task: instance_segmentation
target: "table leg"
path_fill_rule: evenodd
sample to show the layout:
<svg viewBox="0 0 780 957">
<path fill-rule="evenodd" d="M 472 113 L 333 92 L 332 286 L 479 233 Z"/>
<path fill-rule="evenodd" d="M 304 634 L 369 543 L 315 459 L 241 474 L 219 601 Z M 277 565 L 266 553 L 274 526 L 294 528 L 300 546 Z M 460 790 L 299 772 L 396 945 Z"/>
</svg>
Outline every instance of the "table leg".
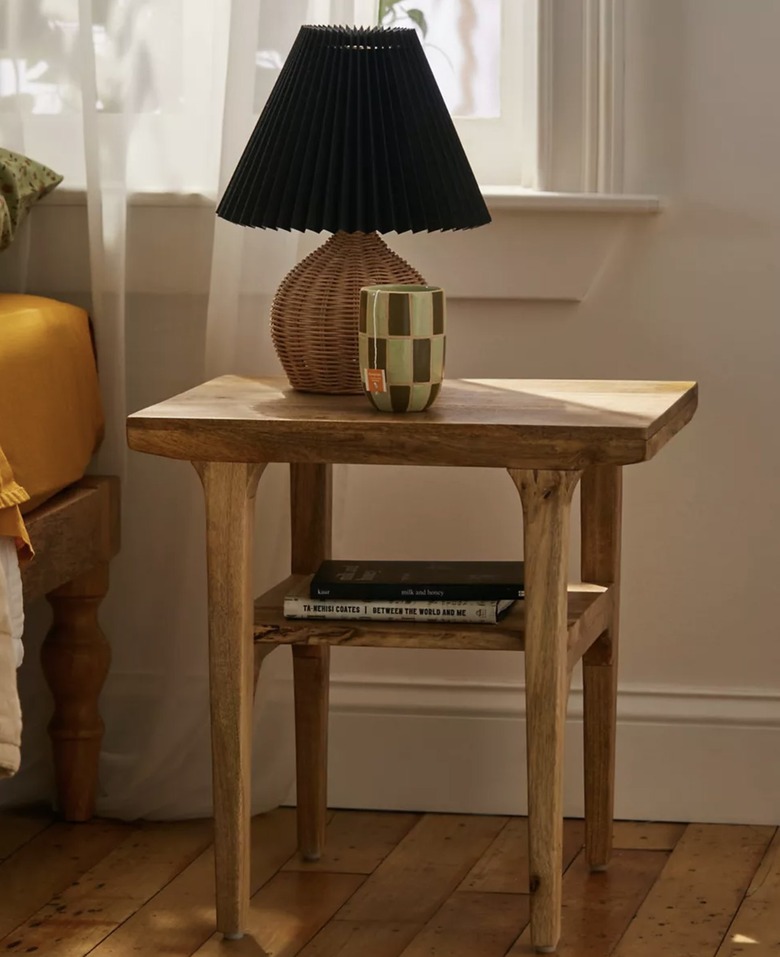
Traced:
<svg viewBox="0 0 780 957">
<path fill-rule="evenodd" d="M 331 557 L 332 527 L 332 466 L 328 464 L 308 463 L 290 463 L 291 528 L 291 569 L 293 574 L 313 574 L 322 561 Z"/>
<path fill-rule="evenodd" d="M 327 811 L 327 752 L 330 648 L 326 645 L 318 646 L 294 645 L 292 650 L 294 683 L 297 786 L 297 818 L 299 850 L 304 860 L 314 861 L 319 859 L 324 848 Z M 312 574 L 331 553 L 332 521 L 332 467 L 325 464 L 291 463 L 291 524 L 292 542 L 291 567 L 294 574 Z"/>
<path fill-rule="evenodd" d="M 581 571 L 583 581 L 609 586 L 613 592 L 612 618 L 608 629 L 588 650 L 583 657 L 584 713 L 585 826 L 586 858 L 591 870 L 605 870 L 611 856 L 613 823 L 617 688 L 617 665 L 622 494 L 622 470 L 619 466 L 599 465 L 588 469 L 583 476 L 581 492 Z"/>
<path fill-rule="evenodd" d="M 329 690 L 329 646 L 293 645 L 297 787 L 297 819 L 299 852 L 305 861 L 319 861 L 324 848 L 327 811 L 327 746 Z"/>
<path fill-rule="evenodd" d="M 562 891 L 563 786 L 563 748 L 569 676 L 567 661 L 567 598 L 570 503 L 580 474 L 574 471 L 524 470 L 509 469 L 510 474 L 520 492 L 524 516 L 525 588 L 525 644 L 529 843 L 532 943 L 538 952 L 554 952 L 560 936 Z"/>
<path fill-rule="evenodd" d="M 203 485 L 206 507 L 208 582 L 209 656 L 215 845 L 217 930 L 230 940 L 242 937 L 248 908 L 250 871 L 251 753 L 254 662 L 252 631 L 252 531 L 256 485 L 265 465 L 218 462 L 195 462 Z"/>
</svg>

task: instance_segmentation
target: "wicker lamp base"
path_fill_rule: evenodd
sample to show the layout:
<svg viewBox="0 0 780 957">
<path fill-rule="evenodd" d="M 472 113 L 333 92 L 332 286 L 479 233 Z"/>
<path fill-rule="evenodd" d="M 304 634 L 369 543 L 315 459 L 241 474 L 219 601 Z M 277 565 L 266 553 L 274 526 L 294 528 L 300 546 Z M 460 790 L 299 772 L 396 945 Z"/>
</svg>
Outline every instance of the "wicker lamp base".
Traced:
<svg viewBox="0 0 780 957">
<path fill-rule="evenodd" d="M 278 287 L 271 309 L 271 335 L 278 356 L 293 388 L 302 391 L 331 394 L 361 394 L 363 390 L 360 375 L 358 350 L 359 292 L 362 286 L 390 283 L 424 284 L 425 280 L 417 271 L 390 249 L 376 233 L 340 233 L 336 234 L 293 268 Z"/>
</svg>

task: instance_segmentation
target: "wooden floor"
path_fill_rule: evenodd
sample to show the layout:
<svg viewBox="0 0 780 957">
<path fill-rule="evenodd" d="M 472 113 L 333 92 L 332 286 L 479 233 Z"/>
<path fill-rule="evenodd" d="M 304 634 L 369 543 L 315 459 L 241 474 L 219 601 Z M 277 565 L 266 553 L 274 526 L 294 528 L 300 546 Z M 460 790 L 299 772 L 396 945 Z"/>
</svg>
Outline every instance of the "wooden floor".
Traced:
<svg viewBox="0 0 780 957">
<path fill-rule="evenodd" d="M 67 825 L 35 812 L 0 813 L 0 954 L 38 954 L 42 957 L 158 957 L 228 954 L 235 957 L 510 957 L 531 953 L 527 936 L 528 906 L 525 820 L 519 818 L 367 812 L 333 812 L 328 823 L 328 856 L 315 866 L 296 861 L 294 811 L 282 809 L 254 819 L 251 933 L 240 942 L 223 943 L 214 932 L 211 822 L 130 825 L 99 820 L 88 825 Z M 608 873 L 589 875 L 583 863 L 581 821 L 566 822 L 563 935 L 558 953 L 570 957 L 778 957 L 780 953 L 780 836 L 772 827 L 622 823 L 616 825 L 616 852 Z"/>
</svg>

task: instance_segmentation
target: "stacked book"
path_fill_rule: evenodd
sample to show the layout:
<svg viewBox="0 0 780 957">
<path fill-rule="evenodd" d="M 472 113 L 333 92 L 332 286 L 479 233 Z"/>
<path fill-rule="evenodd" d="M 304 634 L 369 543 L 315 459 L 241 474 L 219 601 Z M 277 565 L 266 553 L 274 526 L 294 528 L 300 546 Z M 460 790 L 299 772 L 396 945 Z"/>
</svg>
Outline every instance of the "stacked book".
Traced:
<svg viewBox="0 0 780 957">
<path fill-rule="evenodd" d="M 476 562 L 370 561 L 364 562 L 329 560 L 322 563 L 310 582 L 306 580 L 284 598 L 284 616 L 293 619 L 337 619 L 436 622 L 442 625 L 462 623 L 496 623 L 515 601 L 524 597 L 523 563 L 515 561 Z"/>
</svg>

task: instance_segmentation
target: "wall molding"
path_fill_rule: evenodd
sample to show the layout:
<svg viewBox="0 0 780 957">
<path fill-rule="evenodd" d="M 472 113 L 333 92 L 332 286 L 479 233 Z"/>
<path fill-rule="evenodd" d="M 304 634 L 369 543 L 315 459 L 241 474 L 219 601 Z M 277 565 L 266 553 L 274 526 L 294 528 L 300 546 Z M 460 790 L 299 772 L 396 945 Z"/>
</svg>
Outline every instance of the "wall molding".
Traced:
<svg viewBox="0 0 780 957">
<path fill-rule="evenodd" d="M 457 682 L 364 676 L 334 677 L 331 686 L 329 793 L 332 806 L 407 809 L 468 813 L 525 813 L 525 718 L 522 685 L 487 682 Z M 621 689 L 618 710 L 618 763 L 615 813 L 619 818 L 776 824 L 780 821 L 780 693 L 770 692 L 627 686 Z M 574 687 L 570 699 L 566 747 L 565 814 L 582 815 L 582 691 Z"/>
<path fill-rule="evenodd" d="M 525 719 L 524 685 L 514 682 L 456 681 L 363 675 L 334 677 L 331 682 L 331 707 L 344 713 L 368 711 L 379 714 L 432 714 L 457 717 L 515 719 Z M 618 721 L 625 723 L 692 723 L 710 725 L 758 726 L 780 729 L 780 691 L 703 690 L 694 688 L 630 685 L 619 688 Z M 582 687 L 573 686 L 570 693 L 568 715 L 569 720 L 582 720 Z"/>
</svg>

